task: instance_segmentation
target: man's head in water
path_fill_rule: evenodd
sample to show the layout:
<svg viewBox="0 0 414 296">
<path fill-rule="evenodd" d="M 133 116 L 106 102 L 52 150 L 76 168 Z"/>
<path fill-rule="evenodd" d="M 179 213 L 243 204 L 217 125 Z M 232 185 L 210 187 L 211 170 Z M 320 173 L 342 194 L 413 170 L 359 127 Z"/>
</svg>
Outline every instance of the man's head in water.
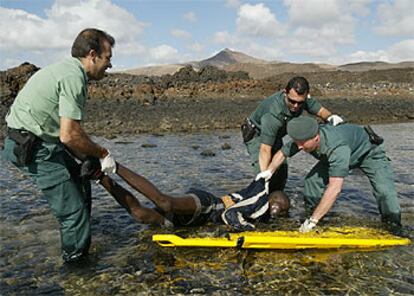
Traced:
<svg viewBox="0 0 414 296">
<path fill-rule="evenodd" d="M 273 191 L 269 196 L 269 206 L 271 218 L 276 218 L 282 216 L 286 216 L 290 207 L 290 201 L 286 194 L 282 191 Z"/>
</svg>

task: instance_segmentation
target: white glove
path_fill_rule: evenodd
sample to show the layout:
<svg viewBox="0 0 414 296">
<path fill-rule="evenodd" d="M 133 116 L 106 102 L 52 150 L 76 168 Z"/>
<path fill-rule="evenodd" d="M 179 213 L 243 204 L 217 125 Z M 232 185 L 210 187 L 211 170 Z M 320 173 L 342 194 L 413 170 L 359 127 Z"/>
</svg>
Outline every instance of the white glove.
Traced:
<svg viewBox="0 0 414 296">
<path fill-rule="evenodd" d="M 104 158 L 100 158 L 101 170 L 103 172 L 107 174 L 112 173 L 112 174 L 116 173 L 117 166 L 116 165 L 115 159 L 113 158 L 109 152 L 108 153 Z"/>
<path fill-rule="evenodd" d="M 338 125 L 339 124 L 344 123 L 344 121 L 339 115 L 334 114 L 330 115 L 327 119 L 327 121 L 333 125 L 334 126 Z"/>
<path fill-rule="evenodd" d="M 266 170 L 262 172 L 261 172 L 255 177 L 255 181 L 260 180 L 258 179 L 264 178 L 266 182 L 270 180 L 272 176 L 272 172 L 270 170 Z"/>
<path fill-rule="evenodd" d="M 309 218 L 308 220 L 307 218 L 301 226 L 300 225 L 299 232 L 304 233 L 309 232 L 314 228 L 315 228 L 318 222 L 318 220 L 313 218 Z"/>
</svg>

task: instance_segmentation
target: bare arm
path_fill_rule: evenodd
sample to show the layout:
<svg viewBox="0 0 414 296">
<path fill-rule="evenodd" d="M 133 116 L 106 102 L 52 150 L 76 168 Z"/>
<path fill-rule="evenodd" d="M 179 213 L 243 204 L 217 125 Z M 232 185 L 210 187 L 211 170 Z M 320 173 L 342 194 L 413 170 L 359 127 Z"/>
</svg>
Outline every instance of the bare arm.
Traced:
<svg viewBox="0 0 414 296">
<path fill-rule="evenodd" d="M 60 141 L 74 153 L 78 155 L 80 154 L 82 155 L 93 156 L 99 158 L 105 157 L 109 153 L 106 149 L 97 144 L 92 141 L 82 128 L 79 121 L 73 120 L 68 118 L 60 117 Z"/>
<path fill-rule="evenodd" d="M 127 168 L 122 165 L 118 163 L 117 174 L 133 188 L 155 203 L 162 210 L 167 213 L 171 211 L 171 203 L 170 198 L 166 196 L 153 184 L 145 178 L 140 175 L 133 172 Z"/>
<path fill-rule="evenodd" d="M 325 121 L 327 121 L 327 118 L 331 115 L 333 114 L 330 111 L 324 107 L 321 107 L 321 108 L 317 114 L 317 116 L 321 118 Z"/>
<path fill-rule="evenodd" d="M 275 155 L 274 155 L 270 164 L 268 167 L 268 171 L 269 169 L 272 173 L 273 174 L 280 166 L 285 160 L 286 158 L 280 149 L 279 151 L 277 151 Z"/>
<path fill-rule="evenodd" d="M 311 217 L 317 220 L 318 220 L 322 219 L 331 208 L 339 195 L 342 189 L 344 178 L 342 177 L 330 177 L 329 179 L 329 183 L 318 205 L 314 211 Z"/>
<path fill-rule="evenodd" d="M 103 176 L 101 183 L 104 188 L 115 198 L 118 203 L 128 211 L 134 219 L 140 222 L 150 224 L 163 225 L 165 222 L 165 218 L 157 212 L 149 208 L 142 206 L 134 196 L 127 190 L 121 186 L 109 177 L 107 176 Z"/>
<path fill-rule="evenodd" d="M 189 196 L 183 196 L 176 198 L 170 196 L 161 192 L 157 187 L 148 180 L 140 175 L 130 170 L 124 166 L 118 163 L 117 174 L 133 188 L 155 203 L 157 207 L 167 213 L 173 212 L 179 214 L 193 214 L 197 210 L 197 206 L 195 202 L 193 197 Z"/>
<path fill-rule="evenodd" d="M 260 146 L 259 155 L 259 164 L 260 170 L 261 172 L 267 170 L 272 158 L 271 153 L 272 146 L 265 144 L 262 143 Z"/>
</svg>

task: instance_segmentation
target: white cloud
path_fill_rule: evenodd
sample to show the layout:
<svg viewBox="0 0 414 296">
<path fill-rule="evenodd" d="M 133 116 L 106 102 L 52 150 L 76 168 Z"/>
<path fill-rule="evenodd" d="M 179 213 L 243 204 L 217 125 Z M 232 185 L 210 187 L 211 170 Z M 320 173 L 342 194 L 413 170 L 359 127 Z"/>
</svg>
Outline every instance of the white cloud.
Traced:
<svg viewBox="0 0 414 296">
<path fill-rule="evenodd" d="M 285 29 L 283 27 L 278 21 L 275 16 L 268 7 L 261 3 L 255 5 L 245 4 L 240 7 L 238 13 L 237 24 L 237 28 L 240 33 L 255 37 L 274 37 L 283 35 L 285 33 Z"/>
<path fill-rule="evenodd" d="M 146 54 L 148 49 L 143 45 L 137 42 L 133 41 L 133 42 L 124 43 L 120 46 L 117 46 L 115 50 L 114 51 L 114 57 L 118 56 L 119 55 L 141 55 Z"/>
<path fill-rule="evenodd" d="M 142 32 L 144 24 L 136 20 L 134 16 L 124 9 L 113 4 L 108 0 L 94 0 L 74 2 L 58 0 L 54 3 L 50 9 L 46 10 L 46 18 L 41 18 L 37 16 L 21 10 L 0 8 L 0 26 L 8 29 L 0 31 L 0 46 L 16 49 L 28 49 L 53 48 L 60 49 L 70 47 L 77 34 L 83 29 L 89 27 L 94 27 L 102 29 L 114 36 L 118 43 L 129 42 Z M 124 29 L 128 26 L 128 30 Z"/>
<path fill-rule="evenodd" d="M 313 1 L 305 0 L 285 0 L 284 2 L 288 9 L 288 13 L 291 24 L 300 26 L 315 27 L 319 28 L 320 27 L 327 23 L 333 23 L 338 20 L 343 12 L 340 8 L 339 1 L 335 0 L 311 0 Z"/>
<path fill-rule="evenodd" d="M 189 49 L 194 52 L 199 53 L 203 51 L 204 49 L 204 45 L 201 44 L 197 42 L 194 43 L 188 46 Z"/>
<path fill-rule="evenodd" d="M 217 43 L 218 44 L 226 44 L 231 43 L 231 41 L 232 37 L 228 31 L 219 31 L 221 32 L 216 32 L 213 37 L 213 42 Z"/>
<path fill-rule="evenodd" d="M 183 16 L 184 19 L 190 22 L 195 22 L 197 21 L 197 17 L 196 17 L 195 13 L 190 11 L 190 12 L 185 13 Z"/>
<path fill-rule="evenodd" d="M 390 56 L 392 59 L 390 60 L 401 61 L 408 61 L 406 60 L 414 61 L 414 39 L 409 39 L 411 40 L 404 40 L 391 46 L 389 50 Z"/>
<path fill-rule="evenodd" d="M 350 28 L 346 29 L 338 25 L 332 25 L 330 26 L 324 26 L 318 30 L 306 27 L 298 27 L 286 40 L 284 46 L 290 48 L 296 52 L 300 52 L 302 48 L 303 49 L 307 50 L 311 47 L 317 48 L 321 47 L 332 46 L 347 44 L 351 44 L 354 42 L 354 38 L 353 29 Z M 295 43 L 295 46 L 292 47 L 291 43 Z"/>
<path fill-rule="evenodd" d="M 337 49 L 334 43 L 327 40 L 312 40 L 311 38 L 307 39 L 302 38 L 298 37 L 287 40 L 280 47 L 282 50 L 290 55 L 300 55 L 305 56 L 309 58 L 322 58 L 331 56 L 337 54 Z M 304 31 L 300 34 L 307 34 Z"/>
<path fill-rule="evenodd" d="M 371 51 L 363 51 L 359 50 L 349 55 L 349 59 L 347 63 L 353 62 L 370 61 L 378 61 L 389 62 L 389 60 L 387 52 L 383 50 Z"/>
<path fill-rule="evenodd" d="M 268 45 L 264 45 L 253 42 L 247 42 L 243 45 L 241 45 L 239 50 L 253 57 L 270 61 L 280 60 L 284 57 L 284 53 L 281 49 L 274 46 Z"/>
<path fill-rule="evenodd" d="M 348 62 L 374 61 L 379 61 L 395 63 L 405 61 L 414 61 L 414 39 L 410 40 L 405 40 L 397 43 L 384 50 L 370 51 L 357 51 L 349 55 Z"/>
<path fill-rule="evenodd" d="M 128 11 L 114 4 L 109 0 L 94 0 L 76 1 L 56 0 L 50 8 L 45 11 L 45 18 L 17 9 L 9 9 L 0 7 L 0 49 L 6 50 L 10 59 L 23 59 L 32 62 L 31 58 L 40 62 L 39 67 L 69 55 L 71 46 L 78 33 L 83 29 L 89 27 L 100 28 L 115 37 L 116 45 L 115 54 L 128 54 L 142 51 L 142 46 L 136 41 L 146 25 L 139 21 Z M 43 56 L 37 55 L 35 50 L 41 50 Z"/>
<path fill-rule="evenodd" d="M 51 48 L 61 49 L 67 45 L 67 39 L 58 33 L 53 23 L 32 14 L 30 14 L 22 10 L 12 9 L 8 9 L 0 7 L 0 26 L 3 30 L 0 30 L 0 48 L 13 50 L 28 49 Z"/>
<path fill-rule="evenodd" d="M 293 54 L 303 55 L 320 58 L 329 57 L 337 54 L 337 47 L 355 43 L 355 38 L 354 31 L 358 20 L 352 15 L 359 9 L 358 14 L 367 14 L 366 8 L 369 3 L 368 0 L 353 1 L 339 0 L 332 0 L 328 1 L 320 0 L 283 0 L 287 7 L 289 19 L 289 28 L 292 33 L 287 36 L 282 46 L 286 50 Z"/>
<path fill-rule="evenodd" d="M 191 38 L 191 33 L 183 30 L 177 29 L 172 29 L 174 30 L 170 30 L 172 31 L 170 32 L 172 36 L 179 38 L 187 39 Z"/>
<path fill-rule="evenodd" d="M 387 2 L 379 4 L 377 8 L 377 16 L 381 24 L 375 29 L 379 34 L 389 36 L 403 36 L 414 37 L 414 1 L 410 0 L 396 0 L 392 2 Z"/>
<path fill-rule="evenodd" d="M 226 6 L 229 7 L 234 8 L 238 8 L 241 4 L 240 0 L 226 0 L 225 3 L 226 1 Z"/>
<path fill-rule="evenodd" d="M 341 24 L 352 15 L 367 16 L 370 12 L 370 8 L 369 6 L 373 0 L 294 0 L 283 0 L 288 9 L 289 20 L 292 25 L 304 26 L 316 28 L 340 22 Z"/>
<path fill-rule="evenodd" d="M 2 61 L 2 68 L 6 69 L 15 67 L 21 64 L 22 64 L 22 60 L 15 58 L 7 58 Z M 4 56 L 1 52 L 0 50 L 0 55 L 3 56 Z"/>
<path fill-rule="evenodd" d="M 177 60 L 178 58 L 178 53 L 177 49 L 165 44 L 158 46 L 150 50 L 150 54 L 151 58 L 157 62 L 173 62 Z"/>
<path fill-rule="evenodd" d="M 352 1 L 352 0 L 345 4 L 350 8 L 350 9 L 352 12 L 360 16 L 367 16 L 371 13 L 370 8 L 371 2 L 373 2 L 373 0 L 362 0 Z"/>
<path fill-rule="evenodd" d="M 253 41 L 251 38 L 237 34 L 231 34 L 225 30 L 220 32 L 216 32 L 213 37 L 213 42 L 227 48 L 231 48 L 236 51 L 240 51 L 244 53 L 261 59 L 270 60 L 274 60 L 281 59 L 284 54 L 282 51 L 280 46 L 278 46 L 279 42 L 271 40 L 268 42 L 264 41 L 258 42 Z"/>
</svg>

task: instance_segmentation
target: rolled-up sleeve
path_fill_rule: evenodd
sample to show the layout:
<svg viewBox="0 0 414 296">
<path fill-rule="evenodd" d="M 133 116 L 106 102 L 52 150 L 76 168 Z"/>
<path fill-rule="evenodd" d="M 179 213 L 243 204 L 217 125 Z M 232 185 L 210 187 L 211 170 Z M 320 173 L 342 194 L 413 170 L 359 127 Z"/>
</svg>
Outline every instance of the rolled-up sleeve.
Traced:
<svg viewBox="0 0 414 296">
<path fill-rule="evenodd" d="M 306 99 L 306 103 L 305 108 L 308 112 L 314 115 L 315 115 L 319 112 L 322 107 L 321 103 L 315 99 L 311 97 L 311 98 Z"/>
<path fill-rule="evenodd" d="M 86 98 L 85 87 L 84 83 L 79 77 L 73 76 L 63 78 L 65 79 L 59 82 L 59 116 L 76 120 L 82 120 L 83 116 L 84 107 Z"/>
<path fill-rule="evenodd" d="M 349 168 L 351 151 L 349 147 L 344 145 L 343 146 L 339 146 L 334 149 L 333 149 L 328 158 L 329 166 L 329 176 L 332 177 L 344 177 L 348 176 L 349 172 Z"/>
</svg>

